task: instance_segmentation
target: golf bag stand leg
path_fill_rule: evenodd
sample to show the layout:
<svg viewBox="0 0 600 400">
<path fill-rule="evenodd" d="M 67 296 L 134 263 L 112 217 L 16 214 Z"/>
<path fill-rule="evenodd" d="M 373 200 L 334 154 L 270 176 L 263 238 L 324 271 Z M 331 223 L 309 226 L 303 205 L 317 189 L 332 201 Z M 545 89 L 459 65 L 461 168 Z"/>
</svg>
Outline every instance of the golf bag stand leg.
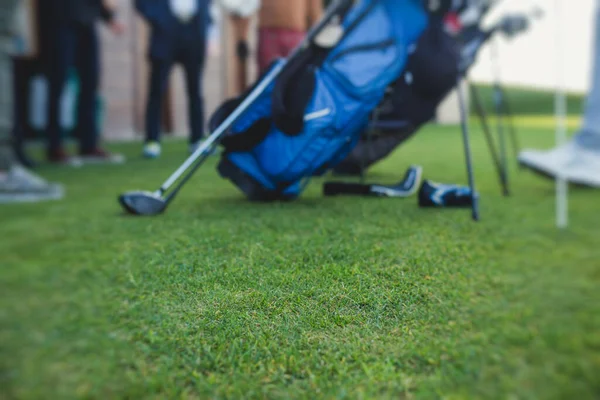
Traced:
<svg viewBox="0 0 600 400">
<path fill-rule="evenodd" d="M 504 87 L 500 86 L 500 89 L 502 97 L 502 102 L 504 115 L 508 122 L 508 127 L 513 149 L 513 154 L 517 158 L 521 151 L 522 147 L 521 147 L 517 131 L 514 122 L 514 116 L 510 102 L 508 96 Z M 524 167 L 518 162 L 519 167 L 522 168 Z"/>
<path fill-rule="evenodd" d="M 370 125 L 367 129 L 366 134 L 367 135 L 366 140 L 365 152 L 367 153 L 367 157 L 362 157 L 360 161 L 360 183 L 364 185 L 367 167 L 365 164 L 365 158 L 370 159 L 369 155 L 372 150 L 373 141 L 373 137 L 375 126 L 379 121 L 380 115 L 380 109 L 378 106 L 373 113 L 373 117 L 372 121 Z"/>
<path fill-rule="evenodd" d="M 468 83 L 475 108 L 491 155 L 500 183 L 504 196 L 509 196 L 510 194 L 508 179 L 504 172 L 505 172 L 500 160 L 493 136 L 490 129 L 487 116 L 478 89 L 470 82 Z"/>
<path fill-rule="evenodd" d="M 476 191 L 471 147 L 470 142 L 470 137 L 468 125 L 468 118 L 466 101 L 462 86 L 462 77 L 459 77 L 457 84 L 457 91 L 459 103 L 460 114 L 462 135 L 463 135 L 464 148 L 469 185 L 472 198 L 472 217 L 475 222 L 480 220 L 479 200 L 479 196 Z"/>
<path fill-rule="evenodd" d="M 508 166 L 508 161 L 504 120 L 503 103 L 503 93 L 500 82 L 501 80 L 500 68 L 498 52 L 498 42 L 493 39 L 491 46 L 492 67 L 494 70 L 493 99 L 497 121 L 497 133 L 500 149 L 500 157 L 504 178 L 508 184 L 509 179 Z"/>
</svg>

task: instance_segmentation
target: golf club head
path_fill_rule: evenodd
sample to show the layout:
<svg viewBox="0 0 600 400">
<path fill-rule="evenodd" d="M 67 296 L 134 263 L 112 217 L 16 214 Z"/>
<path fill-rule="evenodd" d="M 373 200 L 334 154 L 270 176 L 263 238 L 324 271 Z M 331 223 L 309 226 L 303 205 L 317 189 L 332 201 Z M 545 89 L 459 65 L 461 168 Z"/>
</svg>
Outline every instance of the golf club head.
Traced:
<svg viewBox="0 0 600 400">
<path fill-rule="evenodd" d="M 130 192 L 123 194 L 119 197 L 119 202 L 122 206 L 129 214 L 141 216 L 153 216 L 163 213 L 167 206 L 167 202 L 159 194 L 143 191 L 137 191 L 133 192 Z"/>
<path fill-rule="evenodd" d="M 511 15 L 507 15 L 502 21 L 500 25 L 500 29 L 505 36 L 509 38 L 513 38 L 522 33 L 526 31 L 530 28 L 530 21 L 527 15 L 523 14 L 515 14 Z"/>
<path fill-rule="evenodd" d="M 325 196 L 351 195 L 358 196 L 384 197 L 393 198 L 407 198 L 417 193 L 422 179 L 423 169 L 421 166 L 411 166 L 407 171 L 402 181 L 396 185 L 389 186 L 374 184 L 360 184 L 344 182 L 326 182 L 323 187 L 323 192 Z"/>
</svg>

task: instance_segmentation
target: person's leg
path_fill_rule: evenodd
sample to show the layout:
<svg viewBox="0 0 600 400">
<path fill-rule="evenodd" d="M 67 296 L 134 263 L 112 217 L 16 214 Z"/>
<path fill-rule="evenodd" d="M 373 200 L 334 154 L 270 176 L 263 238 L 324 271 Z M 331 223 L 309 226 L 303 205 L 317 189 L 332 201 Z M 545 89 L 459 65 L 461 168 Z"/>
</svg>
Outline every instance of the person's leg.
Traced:
<svg viewBox="0 0 600 400">
<path fill-rule="evenodd" d="M 83 161 L 87 163 L 124 163 L 124 156 L 117 154 L 110 154 L 99 146 L 99 130 L 97 117 L 100 79 L 100 46 L 96 26 L 83 26 L 77 28 L 77 43 L 75 61 L 80 87 L 77 106 L 77 111 L 79 146 L 79 152 Z"/>
<path fill-rule="evenodd" d="M 13 134 L 13 147 L 15 156 L 22 165 L 28 168 L 34 168 L 35 164 L 31 158 L 26 154 L 25 147 L 25 129 L 22 123 L 27 117 L 26 107 L 23 107 L 25 96 L 27 92 L 27 79 L 17 79 L 16 74 L 13 78 Z M 31 65 L 27 60 L 17 57 L 13 57 L 13 71 L 24 71 L 29 72 L 31 69 Z"/>
<path fill-rule="evenodd" d="M 0 171 L 8 171 L 15 162 L 13 151 L 11 144 L 10 131 L 11 131 L 12 95 L 9 90 L 0 90 Z M 10 44 L 9 38 L 0 34 L 0 87 L 5 88 L 10 87 L 11 77 L 12 71 L 10 58 L 8 53 Z"/>
<path fill-rule="evenodd" d="M 202 80 L 204 60 L 201 62 L 188 62 L 184 64 L 185 76 L 188 100 L 188 114 L 190 126 L 190 136 L 189 141 L 192 146 L 198 143 L 203 138 L 204 132 L 205 115 L 204 114 L 204 101 Z"/>
<path fill-rule="evenodd" d="M 162 107 L 164 94 L 169 77 L 172 64 L 171 60 L 157 59 L 150 59 L 149 87 L 145 121 L 146 135 L 144 151 L 144 155 L 149 158 L 154 158 L 160 156 L 160 138 Z"/>
<path fill-rule="evenodd" d="M 575 138 L 576 142 L 581 146 L 585 148 L 600 151 L 600 6 L 599 4 L 596 11 L 595 26 L 595 32 L 593 54 L 592 84 L 591 89 L 587 97 L 582 130 Z"/>
<path fill-rule="evenodd" d="M 74 65 L 74 61 L 76 42 L 76 33 L 72 27 L 57 22 L 53 30 L 50 44 L 52 48 L 46 61 L 47 78 L 49 88 L 47 110 L 48 126 L 47 124 L 48 156 L 49 161 L 59 163 L 70 163 L 75 160 L 67 156 L 62 147 L 62 128 L 60 122 L 62 93 L 63 94 L 69 68 Z"/>
<path fill-rule="evenodd" d="M 237 85 L 236 90 L 237 94 L 241 94 L 248 88 L 247 63 L 250 53 L 248 41 L 249 32 L 251 20 L 248 18 L 236 16 L 232 16 L 233 34 L 236 45 L 236 73 Z"/>
<path fill-rule="evenodd" d="M 15 158 L 10 141 L 13 113 L 13 98 L 11 90 L 0 90 L 0 203 L 48 200 L 62 198 L 63 190 L 61 186 L 48 183 L 21 166 Z M 10 53 L 12 43 L 10 35 L 0 30 L 0 88 L 11 88 L 10 82 L 13 74 Z M 4 4 L 0 9 L 0 24 L 7 24 L 1 26 L 8 26 L 12 21 L 17 1 L 12 4 Z"/>
<path fill-rule="evenodd" d="M 99 84 L 99 46 L 98 39 L 95 27 L 81 27 L 77 29 L 77 39 L 76 66 L 79 79 L 79 93 L 77 105 L 77 115 L 79 139 L 79 150 L 81 154 L 94 152 L 98 145 L 98 126 L 96 122 L 97 99 Z"/>
<path fill-rule="evenodd" d="M 190 136 L 189 141 L 191 146 L 191 150 L 194 151 L 199 142 L 204 137 L 205 111 L 204 97 L 203 90 L 203 77 L 205 61 L 203 54 L 202 57 L 195 57 L 188 59 L 184 59 L 183 65 L 184 69 L 188 101 L 188 113 L 190 128 Z"/>
</svg>

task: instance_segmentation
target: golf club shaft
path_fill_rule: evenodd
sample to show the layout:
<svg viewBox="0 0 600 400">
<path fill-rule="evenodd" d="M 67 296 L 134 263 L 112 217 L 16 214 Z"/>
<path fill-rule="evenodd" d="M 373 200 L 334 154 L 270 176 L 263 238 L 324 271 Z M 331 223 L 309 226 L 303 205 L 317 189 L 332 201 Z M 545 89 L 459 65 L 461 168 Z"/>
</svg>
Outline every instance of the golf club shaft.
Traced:
<svg viewBox="0 0 600 400">
<path fill-rule="evenodd" d="M 367 138 L 366 153 L 367 157 L 360 157 L 360 183 L 364 185 L 366 172 L 367 168 L 366 164 L 365 159 L 369 159 L 369 154 L 371 153 L 373 142 L 373 135 L 375 128 L 373 123 L 367 128 Z M 379 121 L 380 109 L 378 106 L 374 111 L 373 115 L 374 115 L 373 121 L 375 124 Z"/>
<path fill-rule="evenodd" d="M 368 197 L 379 197 L 402 198 L 407 197 L 412 193 L 407 193 L 400 188 L 392 186 L 379 185 L 373 184 L 374 185 L 356 183 L 328 182 L 324 186 L 324 192 L 325 196 L 350 195 Z"/>
<path fill-rule="evenodd" d="M 466 101 L 462 87 L 462 78 L 459 77 L 457 84 L 457 89 L 459 104 L 461 124 L 464 146 L 468 178 L 472 199 L 472 217 L 475 222 L 480 220 L 478 196 L 476 192 L 474 173 L 468 125 L 466 106 Z"/>
<path fill-rule="evenodd" d="M 169 204 L 172 200 L 178 193 L 181 189 L 191 178 L 209 156 L 211 153 L 207 152 L 202 154 L 198 157 L 197 161 L 185 174 L 181 180 L 177 184 L 174 190 L 170 191 L 168 195 L 166 196 L 165 201 Z"/>
<path fill-rule="evenodd" d="M 323 187 L 324 195 L 329 196 L 345 195 L 366 196 L 380 197 L 401 198 L 409 197 L 417 191 L 422 179 L 422 167 L 411 166 L 407 171 L 402 181 L 395 185 L 367 184 L 343 182 L 326 182 Z"/>
<path fill-rule="evenodd" d="M 354 3 L 355 0 L 337 0 L 318 24 L 310 30 L 302 44 L 296 48 L 288 58 L 288 61 L 284 63 L 278 63 L 262 80 L 256 87 L 233 112 L 198 148 L 163 184 L 159 190 L 159 195 L 164 195 L 186 172 L 189 168 L 197 162 L 201 164 L 206 158 L 202 156 L 216 145 L 227 131 L 277 78 L 288 63 L 296 57 L 300 52 L 309 47 L 314 39 L 329 23 L 334 18 L 347 12 Z"/>
</svg>

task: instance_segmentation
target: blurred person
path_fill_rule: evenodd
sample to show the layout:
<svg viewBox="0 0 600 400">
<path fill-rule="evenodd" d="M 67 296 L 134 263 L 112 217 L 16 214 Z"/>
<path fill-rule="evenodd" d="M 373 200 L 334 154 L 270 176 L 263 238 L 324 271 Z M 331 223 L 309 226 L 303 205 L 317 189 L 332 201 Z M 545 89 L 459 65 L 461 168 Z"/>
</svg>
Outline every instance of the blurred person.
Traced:
<svg viewBox="0 0 600 400">
<path fill-rule="evenodd" d="M 259 11 L 258 54 L 258 61 L 259 73 L 263 73 L 276 58 L 286 57 L 301 43 L 310 27 L 319 21 L 323 13 L 323 0 L 263 0 Z"/>
<path fill-rule="evenodd" d="M 242 93 L 248 88 L 248 62 L 250 58 L 250 48 L 248 43 L 248 39 L 250 30 L 250 18 L 245 18 L 237 14 L 232 14 L 231 19 L 232 19 L 233 33 L 235 43 L 236 55 L 235 72 L 236 82 L 235 89 L 237 95 Z"/>
<path fill-rule="evenodd" d="M 23 14 L 26 2 L 22 0 L 0 0 L 0 84 L 0 142 L 0 203 L 49 200 L 54 199 L 59 199 L 63 197 L 63 189 L 61 185 L 48 183 L 43 179 L 32 173 L 20 164 L 16 159 L 10 139 L 11 134 L 13 111 L 13 100 L 12 91 L 8 89 L 13 78 L 11 56 L 15 55 L 15 36 L 19 37 L 19 31 L 24 28 L 20 26 L 15 26 L 17 9 Z M 27 36 L 21 33 L 22 37 Z"/>
<path fill-rule="evenodd" d="M 78 165 L 82 163 L 122 163 L 125 159 L 120 155 L 111 154 L 99 146 L 99 129 L 96 121 L 97 111 L 97 102 L 100 80 L 100 44 L 96 24 L 101 19 L 115 35 L 121 35 L 124 31 L 124 26 L 117 20 L 113 6 L 108 1 L 98 0 L 44 0 L 39 3 L 44 7 L 42 12 L 47 13 L 49 34 L 46 40 L 43 58 L 49 81 L 48 116 L 48 125 L 47 129 L 48 143 L 47 158 L 51 163 Z M 69 71 L 73 66 L 76 70 L 79 82 L 79 94 L 77 100 L 77 134 L 79 145 L 79 157 L 71 157 L 64 151 L 60 121 L 60 104 Z"/>
<path fill-rule="evenodd" d="M 35 57 L 39 52 L 39 28 L 35 12 L 38 8 L 38 0 L 26 0 L 17 8 L 16 25 L 18 31 L 15 35 L 15 49 L 12 56 L 13 66 L 12 88 L 13 104 L 13 143 L 14 155 L 20 164 L 27 168 L 35 168 L 35 163 L 28 155 L 25 149 L 25 128 L 23 123 L 27 118 L 27 114 L 26 99 L 28 90 L 28 82 L 23 76 L 19 76 L 18 73 L 26 76 L 34 70 Z"/>
<path fill-rule="evenodd" d="M 587 97 L 582 127 L 572 140 L 565 144 L 547 151 L 535 150 L 525 150 L 518 157 L 521 165 L 543 175 L 556 179 L 561 171 L 566 180 L 572 183 L 596 188 L 600 188 L 600 2 L 597 2 L 597 7 L 595 19 L 595 30 L 593 56 L 592 85 Z"/>
<path fill-rule="evenodd" d="M 205 65 L 209 19 L 209 8 L 211 0 L 136 0 L 135 4 L 138 11 L 150 25 L 151 35 L 148 55 L 150 64 L 149 91 L 147 103 L 145 124 L 146 136 L 143 154 L 146 158 L 157 158 L 161 155 L 160 136 L 162 103 L 172 66 L 176 63 L 181 63 L 184 69 L 188 101 L 188 115 L 190 128 L 189 147 L 190 154 L 197 149 L 204 135 L 205 116 L 202 79 Z"/>
<path fill-rule="evenodd" d="M 249 37 L 251 24 L 251 17 L 256 14 L 261 4 L 261 0 L 220 0 L 220 4 L 229 16 L 231 21 L 233 41 L 235 44 L 235 73 L 236 81 L 234 86 L 236 95 L 243 93 L 248 88 L 248 72 L 247 63 L 250 57 Z"/>
</svg>

